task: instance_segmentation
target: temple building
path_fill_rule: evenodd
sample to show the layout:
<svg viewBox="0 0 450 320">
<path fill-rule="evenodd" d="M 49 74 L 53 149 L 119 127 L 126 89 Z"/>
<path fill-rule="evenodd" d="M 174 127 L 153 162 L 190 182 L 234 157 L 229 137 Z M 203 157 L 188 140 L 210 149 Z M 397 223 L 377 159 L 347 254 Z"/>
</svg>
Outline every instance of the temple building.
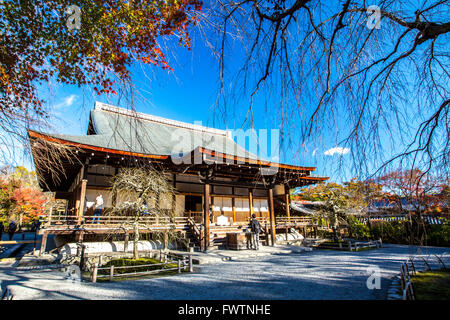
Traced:
<svg viewBox="0 0 450 320">
<path fill-rule="evenodd" d="M 66 199 L 65 210 L 50 213 L 41 231 L 43 237 L 41 252 L 45 250 L 47 234 L 74 236 L 78 241 L 86 235 L 107 232 L 117 229 L 117 221 L 108 216 L 108 208 L 127 199 L 116 199 L 110 192 L 112 177 L 123 167 L 141 167 L 150 166 L 164 173 L 177 192 L 169 198 L 161 197 L 159 207 L 174 210 L 176 218 L 171 224 L 193 239 L 193 244 L 203 250 L 223 243 L 224 233 L 247 225 L 251 215 L 255 214 L 262 223 L 266 244 L 275 243 L 277 229 L 298 226 L 291 210 L 289 190 L 329 179 L 311 174 L 316 168 L 272 162 L 261 159 L 235 142 L 230 132 L 158 117 L 96 102 L 95 108 L 91 110 L 87 134 L 79 136 L 28 131 L 34 161 L 40 184 L 44 190 L 53 192 L 55 199 Z M 49 165 L 39 159 L 49 144 L 70 147 L 72 156 L 54 159 L 62 169 L 57 178 Z M 100 224 L 92 224 L 92 204 L 100 193 L 103 197 L 105 209 Z M 148 220 L 147 233 L 162 227 L 157 220 Z M 132 230 L 128 230 L 125 235 L 126 239 Z"/>
</svg>

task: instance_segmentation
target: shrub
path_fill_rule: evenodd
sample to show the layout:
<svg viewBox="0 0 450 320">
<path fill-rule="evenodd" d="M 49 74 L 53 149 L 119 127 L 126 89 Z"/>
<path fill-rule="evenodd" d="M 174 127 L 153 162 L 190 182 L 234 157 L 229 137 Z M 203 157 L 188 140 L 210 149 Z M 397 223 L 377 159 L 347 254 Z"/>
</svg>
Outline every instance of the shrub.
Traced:
<svg viewBox="0 0 450 320">
<path fill-rule="evenodd" d="M 366 239 L 371 237 L 371 233 L 369 228 L 365 223 L 361 222 L 357 219 L 354 217 L 349 217 L 348 216 L 347 221 L 349 225 L 348 229 L 349 229 L 350 236 L 359 239 Z"/>
<path fill-rule="evenodd" d="M 450 225 L 446 224 L 441 224 L 443 225 L 430 225 L 429 231 L 426 237 L 427 242 L 426 244 L 428 245 L 441 246 L 446 246 L 446 247 L 450 246 Z"/>
<path fill-rule="evenodd" d="M 383 242 L 391 243 L 408 244 L 408 236 L 406 222 L 404 221 L 377 221 L 375 222 L 371 222 L 371 233 L 373 238 L 377 239 L 381 238 Z"/>
</svg>

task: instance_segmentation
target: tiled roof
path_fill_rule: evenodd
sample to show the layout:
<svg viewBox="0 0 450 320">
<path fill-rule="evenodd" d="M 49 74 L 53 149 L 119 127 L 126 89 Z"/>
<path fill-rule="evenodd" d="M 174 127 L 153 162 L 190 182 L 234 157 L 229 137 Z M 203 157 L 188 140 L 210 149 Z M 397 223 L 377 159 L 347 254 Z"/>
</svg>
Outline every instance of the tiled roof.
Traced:
<svg viewBox="0 0 450 320">
<path fill-rule="evenodd" d="M 220 130 L 167 119 L 112 106 L 97 102 L 91 113 L 91 123 L 94 133 L 85 135 L 44 134 L 52 137 L 80 144 L 135 153 L 158 155 L 186 154 L 200 147 L 222 153 L 249 159 L 257 159 L 257 156 L 249 152 L 234 142 L 228 131 Z"/>
</svg>

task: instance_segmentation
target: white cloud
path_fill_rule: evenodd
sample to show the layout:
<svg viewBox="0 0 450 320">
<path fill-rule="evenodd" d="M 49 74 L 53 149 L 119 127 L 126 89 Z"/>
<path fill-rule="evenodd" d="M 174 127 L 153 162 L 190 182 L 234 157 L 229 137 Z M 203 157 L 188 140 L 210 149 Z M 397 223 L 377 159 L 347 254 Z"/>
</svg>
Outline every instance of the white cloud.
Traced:
<svg viewBox="0 0 450 320">
<path fill-rule="evenodd" d="M 70 95 L 69 97 L 66 97 L 65 102 L 66 106 L 71 106 L 76 98 L 78 96 L 74 95 Z"/>
<path fill-rule="evenodd" d="M 58 104 L 53 107 L 56 109 L 58 109 L 71 106 L 73 104 L 77 97 L 77 96 L 73 94 L 69 96 L 65 98 L 64 98 L 63 102 Z"/>
<path fill-rule="evenodd" d="M 350 150 L 349 148 L 335 147 L 330 149 L 324 152 L 324 155 L 331 156 L 335 155 L 333 154 L 344 155 L 350 152 Z"/>
</svg>

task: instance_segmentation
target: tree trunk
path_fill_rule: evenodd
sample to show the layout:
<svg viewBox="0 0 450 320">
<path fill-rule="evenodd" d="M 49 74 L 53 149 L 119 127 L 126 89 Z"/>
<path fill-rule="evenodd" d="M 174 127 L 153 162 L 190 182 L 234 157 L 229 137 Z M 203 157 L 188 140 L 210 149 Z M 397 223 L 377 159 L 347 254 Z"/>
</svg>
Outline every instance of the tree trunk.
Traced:
<svg viewBox="0 0 450 320">
<path fill-rule="evenodd" d="M 337 234 L 338 221 L 337 218 L 337 214 L 335 211 L 334 215 L 333 232 L 334 241 L 336 242 L 338 241 Z"/>
<path fill-rule="evenodd" d="M 24 213 L 19 213 L 19 218 L 18 231 L 20 232 L 22 230 L 23 214 Z"/>
<path fill-rule="evenodd" d="M 134 226 L 134 232 L 133 249 L 133 253 L 134 259 L 139 259 L 138 246 L 139 236 L 139 232 L 138 221 L 135 221 Z"/>
</svg>

